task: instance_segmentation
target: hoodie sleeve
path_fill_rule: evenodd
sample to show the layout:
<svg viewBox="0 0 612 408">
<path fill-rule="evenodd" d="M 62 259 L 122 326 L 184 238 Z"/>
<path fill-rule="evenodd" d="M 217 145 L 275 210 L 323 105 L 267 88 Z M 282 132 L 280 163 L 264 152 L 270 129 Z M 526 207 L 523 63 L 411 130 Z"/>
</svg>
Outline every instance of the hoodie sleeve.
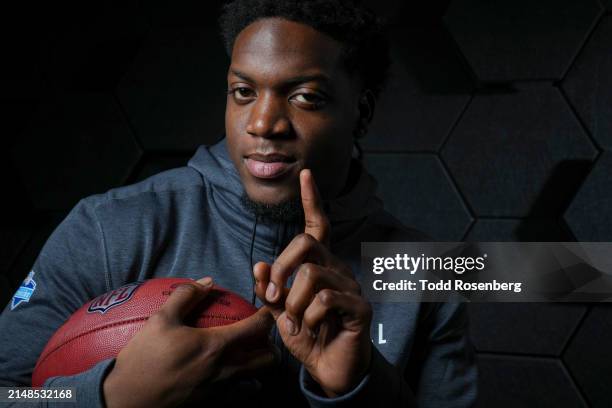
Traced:
<svg viewBox="0 0 612 408">
<path fill-rule="evenodd" d="M 344 395 L 334 398 L 324 398 L 319 386 L 302 366 L 300 373 L 300 387 L 312 408 L 366 406 L 405 407 L 447 407 L 466 408 L 475 405 L 477 390 L 477 372 L 466 331 L 465 304 L 443 303 L 431 305 L 429 314 L 424 320 L 421 329 L 422 340 L 414 344 L 417 348 L 409 360 L 407 370 L 408 376 L 404 376 L 399 369 L 388 362 L 385 358 L 374 346 L 370 371 L 356 388 Z"/>
<path fill-rule="evenodd" d="M 72 313 L 88 300 L 108 290 L 105 250 L 101 227 L 96 218 L 95 209 L 91 204 L 90 198 L 78 203 L 66 218 L 55 230 L 45 244 L 30 273 L 0 316 L 0 386 L 30 386 L 32 373 L 38 358 L 48 340 Z M 75 387 L 78 406 L 85 404 L 92 407 L 103 406 L 101 386 L 105 375 L 111 367 L 113 359 L 99 363 L 88 371 L 69 377 L 55 377 L 47 380 L 44 386 Z M 56 407 L 54 402 L 46 401 L 39 406 Z"/>
<path fill-rule="evenodd" d="M 419 338 L 418 348 L 413 354 L 407 365 L 407 378 L 415 392 L 419 407 L 435 407 L 444 406 L 461 408 L 474 406 L 476 402 L 478 373 L 471 344 L 468 335 L 468 320 L 466 308 L 466 303 L 446 302 L 448 303 L 428 303 L 429 314 L 423 320 L 424 333 Z"/>
<path fill-rule="evenodd" d="M 334 407 L 374 406 L 397 407 L 417 407 L 414 395 L 402 377 L 400 370 L 389 363 L 373 345 L 372 347 L 372 358 L 369 372 L 353 390 L 341 396 L 333 398 L 324 397 L 319 386 L 302 365 L 300 372 L 300 386 L 311 407 L 315 408 Z"/>
</svg>

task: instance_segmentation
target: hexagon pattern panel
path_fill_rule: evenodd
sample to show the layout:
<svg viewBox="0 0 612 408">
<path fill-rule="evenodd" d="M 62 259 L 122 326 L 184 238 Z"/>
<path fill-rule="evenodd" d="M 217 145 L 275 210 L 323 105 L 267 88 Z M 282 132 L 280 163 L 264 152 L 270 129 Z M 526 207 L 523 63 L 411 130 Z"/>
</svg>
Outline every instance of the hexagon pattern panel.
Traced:
<svg viewBox="0 0 612 408">
<path fill-rule="evenodd" d="M 138 138 L 146 150 L 193 150 L 201 144 L 208 144 L 219 138 L 224 130 L 224 114 L 227 91 L 226 79 L 228 60 L 216 30 L 212 27 L 176 27 L 155 29 L 149 35 L 135 59 L 123 77 L 117 89 L 117 95 L 128 116 Z"/>
<path fill-rule="evenodd" d="M 3 187 L 3 196 L 7 197 L 0 206 L 0 226 L 13 226 L 18 225 L 23 222 L 23 218 L 32 214 L 33 208 L 28 192 L 21 176 L 18 171 L 18 169 L 13 160 L 10 150 L 7 149 L 0 153 L 0 183 Z"/>
<path fill-rule="evenodd" d="M 540 242 L 573 241 L 571 233 L 563 226 L 561 221 L 556 219 L 488 219 L 480 218 L 473 224 L 465 238 L 466 241 L 535 241 Z"/>
<path fill-rule="evenodd" d="M 560 79 L 575 56 L 595 21 L 601 12 L 600 6 L 596 0 L 588 0 L 577 2 L 570 0 L 542 0 L 538 1 L 522 0 L 502 0 L 498 1 L 476 0 L 455 0 L 450 6 L 445 17 L 445 21 L 457 44 L 479 80 L 489 82 L 512 81 L 530 79 Z"/>
<path fill-rule="evenodd" d="M 407 2 L 403 0 L 389 0 L 385 1 L 375 0 L 363 0 L 362 4 L 372 10 L 390 24 L 396 26 L 414 26 L 416 25 L 425 26 L 433 21 L 438 22 L 447 9 L 452 0 L 435 0 L 423 2 Z"/>
<path fill-rule="evenodd" d="M 42 40 L 40 65 L 47 85 L 65 91 L 97 91 L 112 90 L 126 70 L 138 50 L 149 28 L 146 17 L 139 12 L 137 2 L 129 0 L 116 5 L 101 3 L 99 7 L 94 8 L 85 3 L 75 3 L 70 7 L 66 5 L 58 4 L 62 12 L 58 18 L 54 19 Z M 76 14 L 80 18 L 73 18 Z"/>
<path fill-rule="evenodd" d="M 468 102 L 472 88 L 471 81 L 458 57 L 451 46 L 451 42 L 444 29 L 438 26 L 431 26 L 427 28 L 396 29 L 390 37 L 394 39 L 391 48 L 393 61 L 386 89 L 376 107 L 374 119 L 362 146 L 369 151 L 429 151 L 436 152 L 446 138 Z"/>
<path fill-rule="evenodd" d="M 150 23 L 153 27 L 158 27 L 215 26 L 218 13 L 224 3 L 224 0 L 208 0 L 204 2 L 195 0 L 175 2 L 168 0 L 152 1 L 141 4 L 143 15 L 147 16 Z"/>
<path fill-rule="evenodd" d="M 491 407 L 511 408 L 522 407 L 544 408 L 549 407 L 580 408 L 588 406 L 560 360 L 549 358 L 482 355 L 479 358 L 479 381 L 480 391 L 478 407 L 486 408 Z"/>
<path fill-rule="evenodd" d="M 470 330 L 474 346 L 478 352 L 497 352 L 560 357 L 566 344 L 581 320 L 586 310 L 585 306 L 570 304 L 514 303 L 474 303 L 469 305 L 470 319 Z"/>
<path fill-rule="evenodd" d="M 8 275 L 10 268 L 13 264 L 32 234 L 31 227 L 21 225 L 23 226 L 7 226 L 0 229 L 0 274 L 5 276 Z"/>
<path fill-rule="evenodd" d="M 377 177 L 386 208 L 399 219 L 439 240 L 506 241 L 612 241 L 612 0 L 500 0 L 438 0 L 414 2 L 395 0 L 364 0 L 390 21 L 392 65 L 387 89 L 378 102 L 374 119 L 363 142 L 366 167 Z M 222 1 L 141 2 L 130 0 L 115 4 L 80 3 L 73 5 L 50 3 L 34 11 L 28 4 L 14 4 L 3 12 L 15 24 L 1 37 L 5 72 L 0 78 L 1 92 L 0 184 L 4 187 L 0 224 L 0 300 L 2 307 L 28 272 L 49 235 L 79 199 L 121 185 L 137 182 L 161 171 L 184 165 L 199 145 L 213 143 L 223 136 L 227 61 L 215 22 Z M 480 407 L 610 407 L 612 315 L 608 305 L 560 304 L 470 304 L 471 334 L 480 369 Z"/>
<path fill-rule="evenodd" d="M 597 161 L 565 214 L 565 220 L 579 241 L 612 241 L 612 213 L 610 209 L 612 205 L 612 152 L 604 152 Z"/>
<path fill-rule="evenodd" d="M 553 88 L 536 89 L 503 94 L 479 94 L 471 102 L 442 151 L 442 157 L 477 215 L 485 216 L 526 217 L 561 212 L 571 199 L 581 180 L 584 170 L 597 155 L 597 151 L 557 90 Z"/>
<path fill-rule="evenodd" d="M 190 154 L 164 154 L 160 155 L 151 153 L 146 155 L 140 162 L 136 169 L 135 169 L 129 182 L 131 183 L 141 181 L 149 177 L 170 169 L 186 166 L 192 155 Z"/>
<path fill-rule="evenodd" d="M 9 301 L 14 293 L 13 289 L 13 285 L 9 283 L 8 278 L 4 275 L 0 275 L 0 311 L 4 310 Z"/>
<path fill-rule="evenodd" d="M 599 24 L 587 44 L 574 63 L 563 83 L 563 88 L 572 104 L 596 141 L 607 150 L 612 150 L 612 101 L 612 79 L 609 74 L 612 70 L 612 44 L 609 39 L 612 38 L 612 16 L 606 16 Z"/>
<path fill-rule="evenodd" d="M 407 225 L 411 225 L 423 231 L 438 240 L 460 240 L 467 229 L 472 220 L 470 215 L 439 160 L 435 155 L 423 154 L 390 155 L 382 154 L 367 154 L 365 159 L 366 167 L 379 181 L 379 195 L 384 200 L 386 209 Z"/>
<path fill-rule="evenodd" d="M 588 399 L 593 407 L 607 407 L 610 403 L 610 394 L 609 387 L 612 382 L 612 373 L 609 365 L 612 360 L 612 349 L 609 341 L 612 336 L 612 308 L 610 304 L 594 306 L 592 311 L 588 314 L 581 328 L 570 343 L 564 356 L 564 360 L 579 386 L 584 389 Z"/>
<path fill-rule="evenodd" d="M 38 113 L 30 122 L 22 137 L 15 145 L 12 152 L 15 165 L 36 208 L 50 210 L 69 210 L 80 198 L 96 193 L 101 193 L 124 182 L 141 155 L 140 149 L 136 143 L 126 119 L 112 94 L 106 93 L 80 94 L 65 94 L 60 97 L 44 101 L 41 105 Z"/>
<path fill-rule="evenodd" d="M 493 353 L 497 352 L 549 356 L 559 357 L 586 312 L 586 307 L 578 304 L 512 303 L 473 303 L 468 306 L 470 317 L 470 332 L 474 346 L 478 351 Z M 489 241 L 493 242 L 506 241 L 572 241 L 571 234 L 554 219 L 478 219 L 472 226 L 465 239 L 467 241 Z"/>
</svg>

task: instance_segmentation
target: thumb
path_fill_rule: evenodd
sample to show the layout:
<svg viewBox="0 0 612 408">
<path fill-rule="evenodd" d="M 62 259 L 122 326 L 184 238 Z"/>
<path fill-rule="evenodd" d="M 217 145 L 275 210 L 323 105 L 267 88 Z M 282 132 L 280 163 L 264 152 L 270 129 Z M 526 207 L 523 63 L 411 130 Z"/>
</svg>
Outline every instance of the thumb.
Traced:
<svg viewBox="0 0 612 408">
<path fill-rule="evenodd" d="M 186 283 L 176 287 L 157 313 L 164 317 L 167 321 L 175 323 L 182 322 L 197 305 L 206 298 L 213 286 L 213 282 L 210 277 L 206 277 L 197 281 Z"/>
<path fill-rule="evenodd" d="M 262 307 L 255 313 L 249 317 L 232 324 L 224 326 L 208 328 L 206 330 L 218 332 L 223 339 L 226 345 L 229 346 L 234 342 L 253 341 L 267 337 L 274 323 L 273 319 L 268 308 L 265 306 Z"/>
<path fill-rule="evenodd" d="M 267 263 L 263 262 L 259 262 L 254 265 L 253 272 L 256 281 L 255 290 L 256 295 L 267 307 L 275 321 L 283 311 L 284 300 L 280 301 L 275 304 L 270 304 L 267 300 L 265 294 L 270 280 L 271 266 Z M 287 288 L 283 288 L 282 294 L 280 299 L 286 299 L 289 289 Z"/>
</svg>

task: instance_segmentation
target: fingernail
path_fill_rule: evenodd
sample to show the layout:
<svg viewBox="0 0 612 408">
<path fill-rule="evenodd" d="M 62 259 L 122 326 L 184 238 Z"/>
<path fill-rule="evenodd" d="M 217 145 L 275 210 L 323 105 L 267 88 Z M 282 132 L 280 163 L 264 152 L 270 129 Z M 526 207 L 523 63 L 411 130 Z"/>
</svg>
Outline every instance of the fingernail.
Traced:
<svg viewBox="0 0 612 408">
<path fill-rule="evenodd" d="M 289 334 L 293 336 L 297 334 L 296 331 L 296 327 L 294 323 L 289 316 L 286 316 L 286 326 L 289 333 Z"/>
<path fill-rule="evenodd" d="M 266 298 L 269 302 L 273 302 L 274 301 L 276 297 L 277 291 L 276 284 L 275 286 L 274 282 L 269 282 L 269 283 L 266 290 Z"/>
<path fill-rule="evenodd" d="M 194 292 L 198 289 L 195 286 L 189 283 L 184 283 L 179 285 L 174 289 L 178 291 L 191 292 L 189 293 Z"/>
<path fill-rule="evenodd" d="M 211 277 L 204 277 L 204 278 L 197 280 L 197 282 L 205 287 L 209 287 L 212 286 L 213 282 Z"/>
</svg>

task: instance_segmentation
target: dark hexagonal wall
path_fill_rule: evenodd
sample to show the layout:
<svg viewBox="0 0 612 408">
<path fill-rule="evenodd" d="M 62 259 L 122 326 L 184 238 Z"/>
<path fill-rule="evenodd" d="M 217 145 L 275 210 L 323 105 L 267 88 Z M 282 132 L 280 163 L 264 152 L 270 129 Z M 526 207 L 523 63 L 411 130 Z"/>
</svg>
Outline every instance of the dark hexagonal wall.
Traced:
<svg viewBox="0 0 612 408">
<path fill-rule="evenodd" d="M 1 118 L 4 128 L 4 136 L 0 142 L 2 149 L 2 154 L 6 154 L 5 151 L 11 148 L 19 137 L 24 125 L 28 123 L 32 116 L 37 111 L 38 103 L 34 98 L 15 98 L 6 96 L 6 99 L 0 99 Z M 9 159 L 8 158 L 1 161 L 3 162 Z"/>
<path fill-rule="evenodd" d="M 524 0 L 506 0 L 498 1 L 476 0 L 459 0 L 452 2 L 445 17 L 445 21 L 463 54 L 481 81 L 512 81 L 524 79 L 557 79 L 561 78 L 585 39 L 601 11 L 600 6 L 596 0 L 587 0 L 578 2 L 570 0 L 542 0 L 538 1 Z"/>
<path fill-rule="evenodd" d="M 9 282 L 8 278 L 4 275 L 0 275 L 0 312 L 7 305 L 13 294 L 13 284 Z"/>
<path fill-rule="evenodd" d="M 388 82 L 386 91 L 377 105 L 374 120 L 364 141 L 363 147 L 370 151 L 437 151 L 468 102 L 472 86 L 469 78 L 459 58 L 449 45 L 450 41 L 443 28 L 432 26 L 427 28 L 395 29 L 391 37 L 394 39 L 392 49 L 393 63 Z"/>
<path fill-rule="evenodd" d="M 612 16 L 606 16 L 599 24 L 589 41 L 576 60 L 563 83 L 563 88 L 572 104 L 595 139 L 601 146 L 607 149 L 612 149 L 612 94 L 612 79 L 609 74 L 612 70 L 612 45 L 609 40 L 612 36 Z"/>
<path fill-rule="evenodd" d="M 6 226 L 0 229 L 0 274 L 6 276 L 9 272 L 12 265 L 19 254 L 32 234 L 31 227 L 22 225 L 20 226 Z"/>
<path fill-rule="evenodd" d="M 498 352 L 550 356 L 560 356 L 586 311 L 586 306 L 574 304 L 513 303 L 473 303 L 468 306 L 470 314 L 470 331 L 475 348 L 482 352 Z M 554 219 L 478 219 L 472 226 L 465 239 L 467 241 L 481 242 L 518 241 L 572 241 L 571 234 Z"/>
<path fill-rule="evenodd" d="M 595 407 L 610 407 L 610 384 L 612 384 L 612 370 L 610 370 L 610 361 L 612 361 L 612 349 L 609 344 L 612 336 L 612 305 L 595 306 L 587 316 L 580 330 L 569 345 L 564 356 L 564 360 L 575 377 L 577 384 L 584 389 L 590 403 Z"/>
<path fill-rule="evenodd" d="M 366 166 L 379 181 L 379 190 L 380 196 L 385 202 L 385 208 L 406 224 L 422 230 L 438 240 L 460 240 L 470 224 L 472 219 L 451 181 L 448 177 L 436 155 L 422 154 L 389 155 L 383 154 L 367 154 L 365 160 Z"/>
<path fill-rule="evenodd" d="M 473 224 L 465 238 L 466 241 L 539 241 L 545 242 L 564 241 L 572 241 L 573 237 L 569 231 L 561 225 L 561 220 L 553 219 L 492 219 L 480 218 Z"/>
<path fill-rule="evenodd" d="M 612 241 L 612 211 L 609 210 L 612 206 L 612 152 L 605 152 L 598 160 L 565 214 L 565 219 L 570 228 L 573 232 L 578 240 L 585 241 Z"/>
<path fill-rule="evenodd" d="M 84 196 L 102 192 L 125 181 L 141 154 L 123 114 L 112 95 L 108 93 L 82 93 L 78 94 L 65 94 L 60 97 L 47 100 L 42 104 L 37 115 L 33 118 L 23 136 L 15 145 L 12 152 L 13 159 L 33 203 L 36 208 L 45 209 L 68 209 Z"/>
<path fill-rule="evenodd" d="M 135 169 L 129 181 L 129 183 L 141 181 L 149 177 L 169 169 L 185 166 L 193 154 L 179 154 L 181 153 L 162 154 L 150 153 L 145 155 L 138 165 Z"/>
<path fill-rule="evenodd" d="M 403 0 L 389 0 L 385 1 L 375 0 L 363 0 L 362 4 L 372 10 L 390 24 L 396 26 L 426 26 L 429 24 L 439 22 L 446 11 L 451 0 L 437 0 L 418 2 L 411 2 Z"/>
<path fill-rule="evenodd" d="M 557 90 L 553 88 L 534 89 L 501 94 L 479 94 L 472 101 L 442 151 L 442 158 L 448 165 L 460 188 L 477 215 L 521 217 L 561 212 L 569 202 L 584 176 L 585 169 L 596 156 L 597 151 Z"/>
<path fill-rule="evenodd" d="M 3 54 L 1 69 L 3 74 L 0 78 L 0 84 L 1 88 L 0 99 L 3 105 L 11 106 L 25 100 L 35 101 L 44 85 L 44 76 L 40 62 L 41 36 L 47 35 L 42 27 L 49 23 L 49 16 L 45 14 L 43 5 L 38 13 L 33 11 L 32 5 L 25 2 L 11 2 L 4 5 L 2 16 L 4 17 L 0 26 L 0 44 Z M 6 112 L 3 110 L 0 114 L 3 119 Z"/>
<path fill-rule="evenodd" d="M 41 66 L 46 82 L 50 87 L 73 91 L 89 91 L 112 90 L 127 68 L 141 44 L 149 28 L 145 17 L 138 12 L 137 2 L 129 0 L 116 5 L 102 3 L 95 9 L 83 2 L 68 6 L 60 2 L 55 13 L 60 16 L 49 24 L 49 28 L 42 40 L 41 51 Z M 80 15 L 79 19 L 74 19 L 73 15 Z"/>
<path fill-rule="evenodd" d="M 10 150 L 7 149 L 0 153 L 0 183 L 3 187 L 3 196 L 6 197 L 2 202 L 0 206 L 0 226 L 13 226 L 18 225 L 25 218 L 32 213 L 33 207 L 27 190 L 10 154 Z"/>
<path fill-rule="evenodd" d="M 497 352 L 551 356 L 557 357 L 561 355 L 565 346 L 585 313 L 587 307 L 570 304 L 512 303 L 474 303 L 469 305 L 470 317 L 470 329 L 474 345 L 477 351 L 488 352 Z"/>
<path fill-rule="evenodd" d="M 478 406 L 483 408 L 496 407 L 503 408 L 530 407 L 560 407 L 575 408 L 588 406 L 565 368 L 559 360 L 550 358 L 503 356 L 488 355 L 479 357 L 479 376 L 480 396 Z"/>
<path fill-rule="evenodd" d="M 224 132 L 224 112 L 227 93 L 226 77 L 228 61 L 215 27 L 189 27 L 158 28 L 152 31 L 131 66 L 125 74 L 117 89 L 117 94 L 138 137 L 145 149 L 158 150 L 194 150 L 198 145 L 213 142 Z"/>
<path fill-rule="evenodd" d="M 143 14 L 147 16 L 152 26 L 157 27 L 214 26 L 218 17 L 218 13 L 225 1 L 221 0 L 216 0 L 198 1 L 196 0 L 175 2 L 168 0 L 150 1 L 141 4 Z"/>
<path fill-rule="evenodd" d="M 440 240 L 502 241 L 612 241 L 612 14 L 612 0 L 558 1 L 433 0 L 429 1 L 363 0 L 391 22 L 393 65 L 387 91 L 379 101 L 369 135 L 363 141 L 366 165 L 377 178 L 387 208 L 400 219 Z M 0 302 L 4 305 L 29 270 L 50 233 L 80 198 L 143 179 L 164 170 L 185 164 L 199 144 L 214 142 L 223 135 L 227 61 L 215 24 L 222 0 L 144 2 L 129 0 L 119 3 L 51 3 L 34 8 L 28 3 L 11 2 L 4 5 L 0 39 L 3 52 L 0 101 L 0 184 L 4 187 L 0 220 Z M 472 337 L 480 370 L 480 407 L 610 407 L 612 316 L 609 307 L 578 304 L 484 304 L 469 304 Z"/>
</svg>

